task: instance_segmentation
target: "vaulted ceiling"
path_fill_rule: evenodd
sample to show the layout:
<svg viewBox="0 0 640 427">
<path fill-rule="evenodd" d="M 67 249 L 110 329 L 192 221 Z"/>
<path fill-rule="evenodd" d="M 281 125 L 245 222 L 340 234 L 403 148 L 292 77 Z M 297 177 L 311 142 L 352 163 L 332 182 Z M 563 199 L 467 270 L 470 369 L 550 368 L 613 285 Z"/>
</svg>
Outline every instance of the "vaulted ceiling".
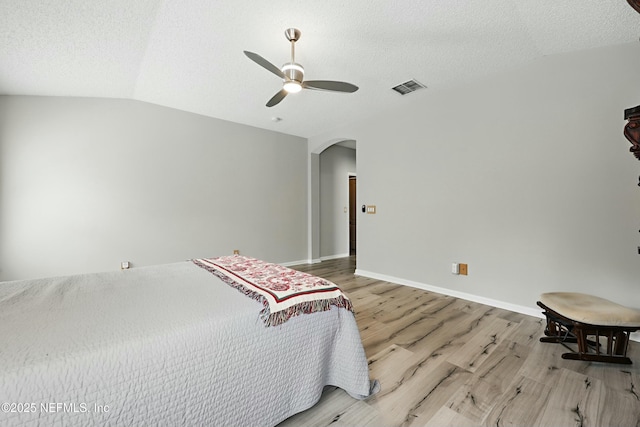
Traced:
<svg viewBox="0 0 640 427">
<path fill-rule="evenodd" d="M 471 82 L 483 75 L 521 67 L 546 55 L 639 41 L 640 17 L 624 0 L 316 0 L 312 1 L 252 0 L 3 0 L 0 4 L 0 94 L 126 98 L 158 104 L 195 113 L 305 137 L 313 136 L 342 124 L 385 112 L 405 104 L 409 98 L 429 97 L 429 91 Z M 264 105 L 283 85 L 280 79 L 246 58 L 242 50 L 254 51 L 279 67 L 289 60 L 290 48 L 283 31 L 291 26 L 301 29 L 302 37 L 296 45 L 296 60 L 305 67 L 305 79 L 343 80 L 360 86 L 354 94 L 306 90 L 290 96 L 272 109 Z M 403 97 L 390 88 L 413 78 L 429 88 Z"/>
</svg>

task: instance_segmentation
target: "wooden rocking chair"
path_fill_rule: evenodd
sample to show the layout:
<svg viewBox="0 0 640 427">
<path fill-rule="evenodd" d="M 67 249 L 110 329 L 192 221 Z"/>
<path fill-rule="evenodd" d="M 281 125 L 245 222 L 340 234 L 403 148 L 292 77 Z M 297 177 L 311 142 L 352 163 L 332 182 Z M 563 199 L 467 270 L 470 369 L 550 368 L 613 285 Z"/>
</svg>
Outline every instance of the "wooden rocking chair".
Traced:
<svg viewBox="0 0 640 427">
<path fill-rule="evenodd" d="M 545 331 L 545 337 L 540 338 L 541 342 L 561 343 L 572 352 L 562 354 L 563 359 L 579 360 L 626 364 L 632 364 L 631 359 L 627 355 L 628 344 L 630 333 L 640 330 L 640 311 L 625 307 L 605 299 L 586 294 L 563 292 L 543 293 L 537 303 L 543 310 L 547 320 L 547 325 Z M 577 352 L 564 343 L 577 343 Z M 602 347 L 602 339 L 606 339 L 606 350 Z"/>
</svg>

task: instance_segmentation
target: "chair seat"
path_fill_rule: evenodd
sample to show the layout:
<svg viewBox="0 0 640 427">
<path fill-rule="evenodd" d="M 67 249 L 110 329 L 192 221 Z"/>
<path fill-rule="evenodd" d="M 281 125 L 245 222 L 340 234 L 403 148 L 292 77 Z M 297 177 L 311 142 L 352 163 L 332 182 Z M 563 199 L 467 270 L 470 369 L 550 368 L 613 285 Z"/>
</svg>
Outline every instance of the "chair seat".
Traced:
<svg viewBox="0 0 640 427">
<path fill-rule="evenodd" d="M 626 307 L 602 298 L 586 294 L 570 292 L 554 292 L 550 293 L 545 293 L 540 296 L 540 302 L 552 310 L 566 317 L 578 322 L 593 325 L 620 327 L 638 327 L 640 330 L 640 311 Z"/>
</svg>

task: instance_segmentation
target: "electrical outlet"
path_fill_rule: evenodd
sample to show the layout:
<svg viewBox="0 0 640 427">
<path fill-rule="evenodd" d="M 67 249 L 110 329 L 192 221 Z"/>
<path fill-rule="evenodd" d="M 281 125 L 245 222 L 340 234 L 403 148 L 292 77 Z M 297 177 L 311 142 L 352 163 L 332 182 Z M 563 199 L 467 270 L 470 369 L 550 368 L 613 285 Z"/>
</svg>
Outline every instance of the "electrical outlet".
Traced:
<svg viewBox="0 0 640 427">
<path fill-rule="evenodd" d="M 459 263 L 459 274 L 462 275 L 468 275 L 468 265 L 466 264 L 461 263 L 460 265 Z"/>
<path fill-rule="evenodd" d="M 234 249 L 233 252 L 234 255 L 239 255 L 240 253 L 241 252 L 237 249 Z"/>
<path fill-rule="evenodd" d="M 452 274 L 457 275 L 459 274 L 459 264 L 457 263 L 452 263 Z"/>
<path fill-rule="evenodd" d="M 121 266 L 119 267 L 123 270 L 131 268 L 130 267 L 130 263 L 127 261 L 123 261 L 122 263 L 121 261 Z"/>
</svg>

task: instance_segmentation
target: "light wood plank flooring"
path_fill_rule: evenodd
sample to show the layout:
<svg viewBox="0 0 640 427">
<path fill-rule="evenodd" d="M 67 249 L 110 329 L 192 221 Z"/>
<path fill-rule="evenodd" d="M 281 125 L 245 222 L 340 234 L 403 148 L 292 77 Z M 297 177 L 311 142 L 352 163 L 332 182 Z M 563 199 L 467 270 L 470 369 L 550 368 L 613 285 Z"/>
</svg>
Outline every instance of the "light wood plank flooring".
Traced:
<svg viewBox="0 0 640 427">
<path fill-rule="evenodd" d="M 283 422 L 280 427 L 301 426 L 627 426 L 640 426 L 640 343 L 631 341 L 628 354 L 634 362 L 631 366 L 563 360 L 560 355 L 567 350 L 559 344 L 540 343 L 538 339 L 543 335 L 544 321 L 540 319 L 430 292 L 354 275 L 355 257 L 293 267 L 326 278 L 341 286 L 354 303 L 357 321 L 369 363 L 371 377 L 380 380 L 381 392 L 366 401 L 356 401 L 339 388 L 326 387 L 320 401 L 314 407 Z"/>
</svg>

